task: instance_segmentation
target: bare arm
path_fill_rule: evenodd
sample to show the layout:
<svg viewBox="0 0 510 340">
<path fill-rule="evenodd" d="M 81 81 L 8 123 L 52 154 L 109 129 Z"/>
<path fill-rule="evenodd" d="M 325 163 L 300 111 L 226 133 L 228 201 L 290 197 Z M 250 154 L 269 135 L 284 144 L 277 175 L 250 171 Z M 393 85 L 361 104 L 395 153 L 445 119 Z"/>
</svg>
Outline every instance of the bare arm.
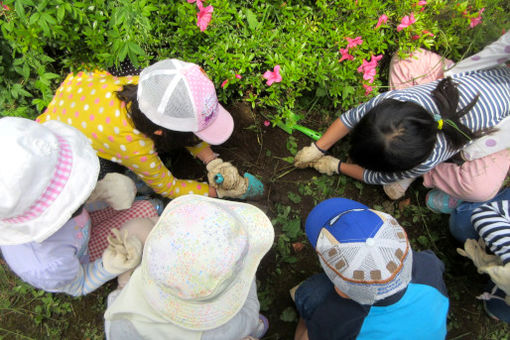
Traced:
<svg viewBox="0 0 510 340">
<path fill-rule="evenodd" d="M 309 340 L 307 328 L 305 322 L 303 318 L 300 318 L 300 319 L 296 328 L 296 330 L 294 340 Z"/>
<path fill-rule="evenodd" d="M 339 170 L 342 174 L 349 176 L 360 181 L 363 181 L 363 176 L 364 168 L 356 164 L 346 163 L 342 162 L 340 165 Z"/>
<path fill-rule="evenodd" d="M 329 127 L 322 137 L 315 143 L 319 148 L 323 150 L 327 150 L 332 147 L 335 143 L 349 133 L 350 129 L 339 119 L 336 119 L 333 124 Z"/>
</svg>

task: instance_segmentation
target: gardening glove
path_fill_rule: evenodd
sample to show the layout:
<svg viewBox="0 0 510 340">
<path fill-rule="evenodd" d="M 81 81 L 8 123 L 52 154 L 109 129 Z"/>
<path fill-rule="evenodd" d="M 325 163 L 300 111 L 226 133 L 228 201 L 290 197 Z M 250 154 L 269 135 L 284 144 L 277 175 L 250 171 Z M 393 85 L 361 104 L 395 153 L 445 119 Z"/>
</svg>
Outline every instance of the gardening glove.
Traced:
<svg viewBox="0 0 510 340">
<path fill-rule="evenodd" d="M 497 266 L 501 264 L 501 260 L 498 256 L 494 255 L 490 255 L 485 252 L 485 245 L 483 240 L 480 237 L 478 241 L 471 239 L 467 239 L 464 245 L 464 249 L 457 248 L 457 252 L 461 255 L 468 258 L 472 260 L 479 273 L 482 273 L 482 268 L 490 266 Z"/>
<path fill-rule="evenodd" d="M 104 201 L 115 210 L 122 210 L 130 208 L 136 195 L 136 186 L 132 179 L 124 175 L 117 173 L 108 173 L 102 180 L 98 181 L 94 190 L 87 201 L 89 203 L 100 201 Z"/>
<path fill-rule="evenodd" d="M 146 218 L 135 218 L 128 221 L 123 224 L 120 231 L 127 231 L 128 236 L 133 236 L 137 238 L 144 245 L 147 237 L 150 232 L 160 217 L 158 216 L 154 217 Z M 118 288 L 122 288 L 126 285 L 130 278 L 134 269 L 133 268 L 121 274 L 117 278 L 118 284 Z"/>
<path fill-rule="evenodd" d="M 316 170 L 323 174 L 326 174 L 330 176 L 334 174 L 339 174 L 339 168 L 341 161 L 338 159 L 334 157 L 330 156 L 322 156 L 322 157 L 310 164 L 316 169 Z"/>
<path fill-rule="evenodd" d="M 208 180 L 210 185 L 217 189 L 221 188 L 223 190 L 235 190 L 239 185 L 243 178 L 239 173 L 236 167 L 229 162 L 225 162 L 220 158 L 216 158 L 208 163 L 206 167 L 208 171 Z"/>
<path fill-rule="evenodd" d="M 109 245 L 104 252 L 102 256 L 103 264 L 104 267 L 109 273 L 119 275 L 135 267 L 140 263 L 143 249 L 142 242 L 134 236 L 129 236 L 127 230 L 120 231 L 116 229 L 112 230 L 113 235 L 108 236 L 108 241 Z"/>
<path fill-rule="evenodd" d="M 491 278 L 495 285 L 502 290 L 508 295 L 505 299 L 508 305 L 510 290 L 510 262 L 505 265 L 493 265 L 481 268 L 481 271 L 488 274 Z"/>
<path fill-rule="evenodd" d="M 254 176 L 246 172 L 240 179 L 237 183 L 236 187 L 230 190 L 225 190 L 221 188 L 217 188 L 216 191 L 219 198 L 234 198 L 246 200 L 251 200 L 259 198 L 263 195 L 264 191 L 264 187 L 261 181 Z"/>
<path fill-rule="evenodd" d="M 324 156 L 324 152 L 319 149 L 313 141 L 310 146 L 305 147 L 298 151 L 294 159 L 294 165 L 299 168 L 310 167 L 311 163 L 317 160 L 321 157 Z"/>
</svg>

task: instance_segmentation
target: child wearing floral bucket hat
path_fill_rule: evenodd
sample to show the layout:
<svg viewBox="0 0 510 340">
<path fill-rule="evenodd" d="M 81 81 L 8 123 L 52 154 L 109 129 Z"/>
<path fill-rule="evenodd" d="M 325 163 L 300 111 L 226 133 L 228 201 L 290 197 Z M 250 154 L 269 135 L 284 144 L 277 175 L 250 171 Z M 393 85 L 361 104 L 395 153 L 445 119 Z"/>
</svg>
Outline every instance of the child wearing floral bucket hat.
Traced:
<svg viewBox="0 0 510 340">
<path fill-rule="evenodd" d="M 391 215 L 373 210 L 360 203 L 345 198 L 332 198 L 318 204 L 307 217 L 305 229 L 308 238 L 317 253 L 324 272 L 311 277 L 290 291 L 301 317 L 296 330 L 296 339 L 410 339 L 444 339 L 446 335 L 446 320 L 449 303 L 443 278 L 444 264 L 430 251 L 414 252 L 411 248 L 405 231 Z"/>
<path fill-rule="evenodd" d="M 89 293 L 107 281 L 128 271 L 140 262 L 143 238 L 152 228 L 157 213 L 150 201 L 133 201 L 136 191 L 134 183 L 124 175 L 111 174 L 98 182 L 99 163 L 97 156 L 86 137 L 77 130 L 61 122 L 53 121 L 41 124 L 24 118 L 7 117 L 0 119 L 0 155 L 5 161 L 0 166 L 0 249 L 7 264 L 20 278 L 37 288 L 52 292 L 61 292 L 76 296 Z M 90 198 L 95 201 L 90 204 L 83 204 Z M 101 209 L 94 211 L 91 206 Z"/>
<path fill-rule="evenodd" d="M 138 176 L 140 187 L 172 199 L 189 193 L 214 197 L 249 199 L 263 195 L 263 185 L 257 178 L 247 172 L 243 177 L 232 164 L 221 159 L 212 150 L 209 144 L 216 145 L 224 143 L 232 133 L 234 125 L 232 116 L 219 104 L 213 83 L 198 65 L 175 59 L 165 59 L 143 69 L 139 76 L 125 76 L 117 77 L 106 71 L 82 72 L 68 75 L 57 91 L 45 112 L 36 119 L 40 122 L 60 120 L 78 129 L 90 139 L 103 164 L 115 164 L 128 168 Z M 161 159 L 160 155 L 185 147 L 205 164 L 208 171 L 209 184 L 191 180 L 181 180 L 174 177 Z M 213 179 L 220 174 L 223 181 Z"/>
<path fill-rule="evenodd" d="M 186 195 L 171 201 L 147 239 L 141 264 L 134 272 L 126 286 L 116 296 L 110 295 L 108 308 L 105 314 L 105 330 L 107 339 L 180 339 L 184 340 L 207 339 L 238 340 L 246 337 L 261 338 L 269 326 L 267 320 L 259 314 L 259 303 L 256 290 L 255 273 L 262 258 L 272 246 L 275 232 L 269 219 L 260 209 L 248 204 L 214 199 L 196 195 Z"/>
</svg>

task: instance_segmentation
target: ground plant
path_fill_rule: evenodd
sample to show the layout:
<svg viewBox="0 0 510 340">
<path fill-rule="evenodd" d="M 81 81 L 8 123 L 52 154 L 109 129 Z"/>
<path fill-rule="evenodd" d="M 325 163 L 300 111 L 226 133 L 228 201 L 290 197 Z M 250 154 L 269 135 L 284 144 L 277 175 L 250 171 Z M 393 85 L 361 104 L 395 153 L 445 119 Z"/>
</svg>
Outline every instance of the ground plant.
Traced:
<svg viewBox="0 0 510 340">
<path fill-rule="evenodd" d="M 119 0 L 6 0 L 0 2 L 0 115 L 34 118 L 48 105 L 55 90 L 68 72 L 85 69 L 113 69 L 126 62 L 142 68 L 160 59 L 174 57 L 199 64 L 215 83 L 219 99 L 233 113 L 237 125 L 232 139 L 216 149 L 222 156 L 261 178 L 266 187 L 264 199 L 255 203 L 269 215 L 275 227 L 275 245 L 263 260 L 257 274 L 258 292 L 262 312 L 270 319 L 270 330 L 265 339 L 292 339 L 298 316 L 288 293 L 289 289 L 320 269 L 315 252 L 307 241 L 303 230 L 307 214 L 318 202 L 331 197 L 346 197 L 394 215 L 408 231 L 414 250 L 432 249 L 446 265 L 445 278 L 449 291 L 451 306 L 448 321 L 449 339 L 507 339 L 509 327 L 487 317 L 477 299 L 487 279 L 477 274 L 473 266 L 455 252 L 457 245 L 448 232 L 448 216 L 433 213 L 424 206 L 425 192 L 419 180 L 413 184 L 403 199 L 395 202 L 387 199 L 381 188 L 364 184 L 343 176 L 323 176 L 312 170 L 296 170 L 292 164 L 294 153 L 312 140 L 297 131 L 289 135 L 277 126 L 298 123 L 322 132 L 340 113 L 388 89 L 388 70 L 392 56 L 408 56 L 418 48 L 427 48 L 455 61 L 478 51 L 510 28 L 508 0 L 328 0 L 213 0 L 200 2 L 209 14 L 202 12 L 195 1 Z M 42 292 L 20 281 L 0 258 L 0 339 L 99 339 L 103 337 L 103 313 L 106 307 L 106 297 L 116 284 L 112 282 L 85 297 L 78 298 Z M 191 159 L 172 163 L 180 166 L 172 172 L 190 177 L 189 167 L 203 169 L 196 161 Z M 331 151 L 344 160 L 347 153 L 345 141 Z M 204 181 L 204 169 L 193 176 Z"/>
</svg>

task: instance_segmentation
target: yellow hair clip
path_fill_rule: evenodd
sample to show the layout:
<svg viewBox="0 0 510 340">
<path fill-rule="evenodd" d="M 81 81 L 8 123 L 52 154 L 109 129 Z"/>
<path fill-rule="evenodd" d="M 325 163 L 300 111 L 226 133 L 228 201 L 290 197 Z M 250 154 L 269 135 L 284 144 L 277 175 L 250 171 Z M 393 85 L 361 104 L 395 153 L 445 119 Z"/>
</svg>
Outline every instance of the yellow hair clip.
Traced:
<svg viewBox="0 0 510 340">
<path fill-rule="evenodd" d="M 443 127 L 443 119 L 439 119 L 441 120 L 438 120 L 438 130 L 441 130 Z"/>
</svg>

